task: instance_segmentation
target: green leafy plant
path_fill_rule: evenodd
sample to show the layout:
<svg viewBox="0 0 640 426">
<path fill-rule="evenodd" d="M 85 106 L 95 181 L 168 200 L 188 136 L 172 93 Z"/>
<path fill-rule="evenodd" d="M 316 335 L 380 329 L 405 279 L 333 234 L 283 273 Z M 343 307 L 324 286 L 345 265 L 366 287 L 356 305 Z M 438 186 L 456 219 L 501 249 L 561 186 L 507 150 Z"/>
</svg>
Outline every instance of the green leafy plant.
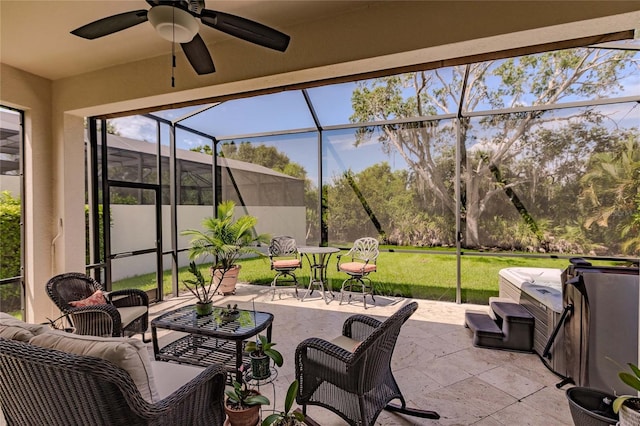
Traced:
<svg viewBox="0 0 640 426">
<path fill-rule="evenodd" d="M 237 305 L 238 304 L 234 304 L 233 307 L 231 304 L 227 304 L 227 306 L 222 308 L 221 313 L 223 315 L 227 315 L 231 314 L 236 313 L 238 312 Z"/>
<path fill-rule="evenodd" d="M 627 363 L 633 374 L 625 371 L 618 373 L 618 375 L 622 382 L 631 387 L 637 391 L 640 391 L 640 370 L 637 365 L 631 363 Z M 637 398 L 637 396 L 627 395 L 623 395 L 616 398 L 613 403 L 612 407 L 614 412 L 618 413 L 620 409 L 624 402 L 630 399 Z"/>
<path fill-rule="evenodd" d="M 246 382 L 243 379 L 241 382 L 235 381 L 233 383 L 233 389 L 226 390 L 225 394 L 227 397 L 227 406 L 233 409 L 243 409 L 257 405 L 266 405 L 270 404 L 270 400 L 263 395 L 259 394 L 256 390 L 249 388 Z"/>
<path fill-rule="evenodd" d="M 240 312 L 237 308 L 237 304 L 232 305 L 227 303 L 226 307 L 218 308 L 218 317 L 222 322 L 230 321 L 234 320 L 240 317 Z"/>
<path fill-rule="evenodd" d="M 304 422 L 305 418 L 304 414 L 300 412 L 291 411 L 295 397 L 298 391 L 299 385 L 298 381 L 294 380 L 290 385 L 287 392 L 285 400 L 284 410 L 278 413 L 274 413 L 265 418 L 262 423 L 262 426 L 292 426 Z"/>
<path fill-rule="evenodd" d="M 191 260 L 188 271 L 195 277 L 193 279 L 183 280 L 183 282 L 189 291 L 197 298 L 199 302 L 204 303 L 210 302 L 215 294 L 220 284 L 220 282 L 212 292 L 213 283 L 213 279 L 210 280 L 208 284 L 194 261 Z"/>
<path fill-rule="evenodd" d="M 257 218 L 249 215 L 243 215 L 234 220 L 235 202 L 226 200 L 218 205 L 216 216 L 205 218 L 202 223 L 203 230 L 188 229 L 183 231 L 182 235 L 192 236 L 191 244 L 189 255 L 191 259 L 196 259 L 202 256 L 213 256 L 215 260 L 215 268 L 221 269 L 225 272 L 231 269 L 235 263 L 242 255 L 249 254 L 264 255 L 252 245 L 259 243 L 266 243 L 270 241 L 270 236 L 266 234 L 254 235 L 253 230 L 257 222 Z"/>
<path fill-rule="evenodd" d="M 245 347 L 245 351 L 259 356 L 265 355 L 272 359 L 277 366 L 280 367 L 283 365 L 283 358 L 280 352 L 272 348 L 277 344 L 273 342 L 269 342 L 267 338 L 263 335 L 259 335 L 257 341 L 250 341 L 246 343 Z"/>
</svg>

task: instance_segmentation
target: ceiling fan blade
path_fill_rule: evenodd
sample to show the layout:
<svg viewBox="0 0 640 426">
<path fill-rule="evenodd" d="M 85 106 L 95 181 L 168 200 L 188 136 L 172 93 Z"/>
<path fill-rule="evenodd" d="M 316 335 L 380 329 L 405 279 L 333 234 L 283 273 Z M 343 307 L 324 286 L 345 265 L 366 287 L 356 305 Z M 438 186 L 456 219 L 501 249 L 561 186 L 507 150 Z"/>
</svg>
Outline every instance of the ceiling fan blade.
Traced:
<svg viewBox="0 0 640 426">
<path fill-rule="evenodd" d="M 194 69 L 199 75 L 207 74 L 215 72 L 215 68 L 211 57 L 206 45 L 200 35 L 196 34 L 190 42 L 186 43 L 181 43 L 181 46 L 187 58 Z"/>
<path fill-rule="evenodd" d="M 231 35 L 262 46 L 283 52 L 287 49 L 290 39 L 288 35 L 259 23 L 237 16 L 212 10 L 204 9 L 201 14 L 201 21 L 206 25 Z"/>
<path fill-rule="evenodd" d="M 71 31 L 71 34 L 90 40 L 105 36 L 134 26 L 144 22 L 148 20 L 147 15 L 147 10 L 136 10 L 115 15 L 98 20 L 90 23 Z"/>
</svg>

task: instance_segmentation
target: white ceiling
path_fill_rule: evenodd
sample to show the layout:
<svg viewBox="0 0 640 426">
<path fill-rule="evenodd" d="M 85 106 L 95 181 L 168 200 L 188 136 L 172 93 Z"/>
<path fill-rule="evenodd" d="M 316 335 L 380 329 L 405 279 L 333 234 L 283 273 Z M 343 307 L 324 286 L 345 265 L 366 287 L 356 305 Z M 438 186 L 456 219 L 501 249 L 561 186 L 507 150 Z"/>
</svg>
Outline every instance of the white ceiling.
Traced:
<svg viewBox="0 0 640 426">
<path fill-rule="evenodd" d="M 284 73 L 336 64 L 361 63 L 371 58 L 387 58 L 368 68 L 386 69 L 398 66 L 397 53 L 407 52 L 403 65 L 516 47 L 629 29 L 629 23 L 640 16 L 640 1 L 474 1 L 286 0 L 245 0 L 223 1 L 206 0 L 205 8 L 237 15 L 257 21 L 291 35 L 296 44 L 290 47 L 280 69 Z M 101 18 L 128 11 L 151 8 L 145 0 L 0 0 L 0 62 L 13 67 L 54 81 L 116 66 L 167 55 L 171 52 L 171 43 L 159 37 L 148 22 L 96 40 L 87 40 L 71 35 L 71 30 Z M 261 56 L 260 68 L 247 72 L 247 62 L 236 61 L 228 52 L 249 52 L 236 39 L 200 23 L 200 33 L 212 54 L 216 68 L 223 63 L 233 70 L 226 74 L 220 68 L 215 76 L 189 80 L 194 86 L 258 77 L 264 68 L 265 75 L 276 74 L 278 70 L 265 63 L 266 56 Z M 444 48 L 428 56 L 420 49 L 439 46 Z M 473 51 L 462 42 L 477 40 Z M 355 66 L 341 73 L 355 75 L 358 71 Z M 543 28 L 544 32 L 531 36 L 527 31 Z M 521 34 L 520 40 L 504 37 Z M 623 23 L 618 17 L 628 14 Z M 277 53 L 267 58 L 282 58 Z"/>
<path fill-rule="evenodd" d="M 103 68 L 171 53 L 171 43 L 160 38 L 154 31 L 150 23 L 146 22 L 114 34 L 90 41 L 71 35 L 71 30 L 104 17 L 133 10 L 150 9 L 149 4 L 143 0 L 120 0 L 114 1 L 92 0 L 58 1 L 0 0 L 0 38 L 1 42 L 0 57 L 2 62 L 45 78 L 55 80 Z M 254 0 L 220 1 L 205 1 L 205 8 L 238 15 L 262 23 L 286 33 L 288 27 L 294 26 L 367 7 L 370 1 L 328 1 L 306 0 L 284 1 Z M 200 34 L 209 47 L 233 37 L 201 24 Z"/>
</svg>

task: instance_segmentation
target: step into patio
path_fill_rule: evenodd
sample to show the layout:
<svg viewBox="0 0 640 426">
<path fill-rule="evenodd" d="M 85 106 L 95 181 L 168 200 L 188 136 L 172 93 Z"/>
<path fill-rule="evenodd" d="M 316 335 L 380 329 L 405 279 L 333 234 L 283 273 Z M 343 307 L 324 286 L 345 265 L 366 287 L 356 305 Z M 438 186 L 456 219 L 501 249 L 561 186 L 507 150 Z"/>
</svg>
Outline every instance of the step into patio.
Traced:
<svg viewBox="0 0 640 426">
<path fill-rule="evenodd" d="M 531 352 L 533 347 L 534 317 L 525 307 L 516 303 L 504 301 L 491 301 L 490 305 L 493 317 L 486 313 L 469 311 L 465 313 L 465 326 L 473 331 L 473 345 L 477 347 L 491 348 L 524 352 Z"/>
</svg>

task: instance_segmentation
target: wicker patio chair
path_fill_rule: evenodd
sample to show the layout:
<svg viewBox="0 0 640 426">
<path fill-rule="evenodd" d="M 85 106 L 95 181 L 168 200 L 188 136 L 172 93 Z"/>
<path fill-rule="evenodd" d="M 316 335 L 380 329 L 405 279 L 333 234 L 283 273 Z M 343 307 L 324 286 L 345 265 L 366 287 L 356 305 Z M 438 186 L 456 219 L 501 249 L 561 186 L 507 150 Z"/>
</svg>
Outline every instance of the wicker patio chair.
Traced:
<svg viewBox="0 0 640 426">
<path fill-rule="evenodd" d="M 58 426 L 113 425 L 133 426 L 140 425 L 193 425 L 212 426 L 223 425 L 224 419 L 223 401 L 226 376 L 223 367 L 216 365 L 211 366 L 167 397 L 156 403 L 151 403 L 144 399 L 127 372 L 108 361 L 98 358 L 71 354 L 51 349 L 47 349 L 20 342 L 0 338 L 0 403 L 7 425 Z"/>
<path fill-rule="evenodd" d="M 128 289 L 104 292 L 108 303 L 81 307 L 73 307 L 69 302 L 76 301 L 90 297 L 97 290 L 103 290 L 102 285 L 91 277 L 81 273 L 64 273 L 53 277 L 46 284 L 47 293 L 57 306 L 69 319 L 77 334 L 100 336 L 126 336 L 141 332 L 143 341 L 148 342 L 144 334 L 148 327 L 148 309 L 149 303 L 148 296 L 144 291 L 136 289 Z"/>
<path fill-rule="evenodd" d="M 292 283 L 295 288 L 296 297 L 298 297 L 298 282 L 295 274 L 295 270 L 301 268 L 301 259 L 297 249 L 296 242 L 292 237 L 286 236 L 279 236 L 272 239 L 268 249 L 268 253 L 272 270 L 277 271 L 271 285 L 273 291 L 272 300 L 274 300 L 278 281 L 282 276 L 289 276 L 288 280 L 281 279 L 279 282 L 285 282 Z"/>
<path fill-rule="evenodd" d="M 374 425 L 381 411 L 385 409 L 423 418 L 439 419 L 437 412 L 408 408 L 391 370 L 391 359 L 402 324 L 414 313 L 418 306 L 415 301 L 404 306 L 383 322 L 368 316 L 358 314 L 348 318 L 343 325 L 342 336 L 331 342 L 318 338 L 309 338 L 300 343 L 296 349 L 295 358 L 296 377 L 299 382 L 299 388 L 296 400 L 306 414 L 306 405 L 318 405 L 331 410 L 352 425 Z M 395 399 L 400 399 L 401 406 L 388 403 Z"/>
<path fill-rule="evenodd" d="M 368 275 L 378 269 L 376 263 L 379 253 L 378 246 L 378 242 L 375 238 L 365 237 L 356 240 L 350 250 L 346 254 L 337 256 L 337 267 L 339 272 L 344 272 L 350 276 L 342 283 L 341 292 L 340 305 L 342 303 L 344 295 L 347 294 L 350 302 L 353 293 L 361 293 L 363 297 L 364 308 L 367 309 L 366 300 L 366 296 L 370 295 L 375 306 L 375 301 L 372 283 Z M 340 260 L 348 257 L 348 261 Z"/>
</svg>

